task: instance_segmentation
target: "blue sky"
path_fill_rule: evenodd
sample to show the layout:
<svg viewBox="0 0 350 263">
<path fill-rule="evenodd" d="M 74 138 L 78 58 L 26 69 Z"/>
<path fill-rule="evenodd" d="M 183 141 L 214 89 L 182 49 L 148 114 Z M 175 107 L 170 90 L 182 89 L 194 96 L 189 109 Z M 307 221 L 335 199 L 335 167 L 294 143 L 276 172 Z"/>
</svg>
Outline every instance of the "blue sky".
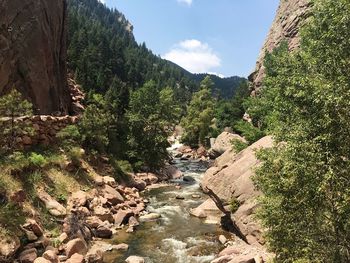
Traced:
<svg viewBox="0 0 350 263">
<path fill-rule="evenodd" d="M 121 11 L 134 26 L 134 35 L 139 43 L 144 42 L 154 53 L 174 62 L 194 73 L 210 72 L 225 76 L 237 75 L 247 77 L 253 70 L 259 53 L 275 15 L 280 0 L 101 0 L 110 7 L 114 7 Z"/>
</svg>

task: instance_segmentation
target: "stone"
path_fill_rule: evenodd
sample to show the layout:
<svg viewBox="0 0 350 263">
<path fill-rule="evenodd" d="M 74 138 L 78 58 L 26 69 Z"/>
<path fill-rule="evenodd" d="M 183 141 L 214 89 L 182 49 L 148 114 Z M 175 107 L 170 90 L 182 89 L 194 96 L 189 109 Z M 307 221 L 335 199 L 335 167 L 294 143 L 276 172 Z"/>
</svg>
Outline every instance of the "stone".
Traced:
<svg viewBox="0 0 350 263">
<path fill-rule="evenodd" d="M 78 207 L 85 206 L 86 203 L 88 198 L 87 196 L 88 196 L 86 192 L 79 190 L 81 191 L 74 192 L 70 197 L 68 201 L 68 207 Z"/>
<path fill-rule="evenodd" d="M 189 176 L 184 176 L 183 179 L 184 182 L 192 183 L 196 181 L 195 180 L 193 177 Z"/>
<path fill-rule="evenodd" d="M 1 35 L 4 42 L 8 44 L 10 48 L 1 50 L 0 83 L 0 96 L 7 92 L 14 87 L 17 87 L 24 97 L 34 104 L 34 108 L 38 114 L 50 114 L 56 112 L 63 114 L 67 114 L 70 110 L 71 100 L 67 83 L 66 54 L 67 49 L 66 44 L 67 18 L 66 11 L 67 1 L 8 0 L 1 1 L 0 16 L 0 24 L 8 26 L 11 25 L 11 34 L 2 27 Z"/>
<path fill-rule="evenodd" d="M 176 195 L 175 199 L 182 200 L 186 199 L 185 198 L 185 197 L 180 195 Z"/>
<path fill-rule="evenodd" d="M 25 224 L 22 227 L 27 230 L 31 231 L 36 237 L 41 237 L 43 235 L 43 231 L 42 229 L 36 221 L 32 219 L 27 219 Z"/>
<path fill-rule="evenodd" d="M 152 221 L 156 220 L 162 217 L 161 216 L 161 215 L 157 213 L 150 213 L 139 217 L 139 219 L 141 222 Z"/>
<path fill-rule="evenodd" d="M 66 262 L 67 263 L 84 263 L 85 261 L 84 256 L 80 254 L 76 253 L 72 255 Z"/>
<path fill-rule="evenodd" d="M 12 202 L 17 203 L 21 203 L 25 202 L 26 198 L 26 194 L 24 190 L 20 190 L 16 191 L 16 192 L 12 194 L 10 198 Z"/>
<path fill-rule="evenodd" d="M 116 187 L 117 185 L 117 184 L 114 178 L 108 176 L 104 176 L 103 178 L 103 182 L 108 185 L 112 187 Z"/>
<path fill-rule="evenodd" d="M 108 209 L 101 206 L 98 206 L 93 209 L 93 215 L 97 217 L 102 221 L 107 221 L 111 223 L 115 222 L 114 221 L 113 215 L 111 211 Z"/>
<path fill-rule="evenodd" d="M 132 227 L 140 226 L 139 225 L 139 223 L 137 219 L 133 216 L 131 216 L 128 221 L 128 225 Z"/>
<path fill-rule="evenodd" d="M 40 258 L 36 258 L 34 261 L 34 263 L 54 263 L 52 262 L 51 261 L 46 259 L 43 257 L 38 257 Z M 59 261 L 55 261 L 55 263 L 57 262 Z"/>
<path fill-rule="evenodd" d="M 137 256 L 129 256 L 126 260 L 125 262 L 130 263 L 143 263 L 145 262 L 144 258 Z"/>
<path fill-rule="evenodd" d="M 102 196 L 107 199 L 107 201 L 112 205 L 114 205 L 125 202 L 124 201 L 124 199 L 120 193 L 115 189 L 109 185 L 104 185 L 100 190 L 100 192 L 101 196 Z"/>
<path fill-rule="evenodd" d="M 32 249 L 28 249 L 21 252 L 19 256 L 19 261 L 22 263 L 33 263 L 37 257 L 37 250 L 34 248 L 30 248 Z"/>
<path fill-rule="evenodd" d="M 224 245 L 227 243 L 227 239 L 224 235 L 220 235 L 219 238 L 219 242 Z"/>
<path fill-rule="evenodd" d="M 20 247 L 20 241 L 18 237 L 14 236 L 15 237 L 2 237 L 0 240 L 0 263 L 2 260 L 5 261 L 5 259 L 12 257 L 17 251 Z"/>
<path fill-rule="evenodd" d="M 66 209 L 59 203 L 49 195 L 49 194 L 42 190 L 39 190 L 38 193 L 38 198 L 45 204 L 46 208 L 51 215 L 59 217 L 61 216 L 65 216 L 67 213 Z"/>
<path fill-rule="evenodd" d="M 246 142 L 246 140 L 240 136 L 239 135 L 227 132 L 222 132 L 215 140 L 214 144 L 212 145 L 210 151 L 209 149 L 209 154 L 212 159 L 216 158 L 221 155 L 227 150 L 233 149 L 232 148 L 232 140 L 238 140 L 244 142 Z"/>
<path fill-rule="evenodd" d="M 42 256 L 44 258 L 50 262 L 53 263 L 59 263 L 59 260 L 57 254 L 55 250 L 48 250 L 44 252 Z"/>
<path fill-rule="evenodd" d="M 114 218 L 114 224 L 118 227 L 122 225 L 126 225 L 128 222 L 130 217 L 134 215 L 134 212 L 131 210 L 120 210 L 113 216 Z"/>
<path fill-rule="evenodd" d="M 87 217 L 85 221 L 86 224 L 91 228 L 97 228 L 98 226 L 103 224 L 103 221 L 101 220 L 96 216 L 89 216 L 91 217 Z"/>
<path fill-rule="evenodd" d="M 58 240 L 62 243 L 66 243 L 64 242 L 68 241 L 68 237 L 67 233 L 63 232 L 58 238 Z"/>
<path fill-rule="evenodd" d="M 77 253 L 84 255 L 87 253 L 87 245 L 85 241 L 79 238 L 77 238 L 68 242 L 65 247 L 65 253 L 68 258 Z"/>
<path fill-rule="evenodd" d="M 113 233 L 112 234 L 112 230 L 108 228 L 108 227 L 104 225 L 100 225 L 100 227 L 99 225 L 95 231 L 95 233 L 96 237 L 103 238 L 107 238 L 107 239 L 111 238 Z"/>
</svg>

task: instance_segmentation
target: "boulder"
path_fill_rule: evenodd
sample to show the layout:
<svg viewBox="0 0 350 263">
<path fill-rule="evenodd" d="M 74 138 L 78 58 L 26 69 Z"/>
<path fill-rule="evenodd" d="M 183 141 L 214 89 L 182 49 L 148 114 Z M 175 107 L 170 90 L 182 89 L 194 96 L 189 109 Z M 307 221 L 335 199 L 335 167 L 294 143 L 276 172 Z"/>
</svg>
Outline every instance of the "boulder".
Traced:
<svg viewBox="0 0 350 263">
<path fill-rule="evenodd" d="M 219 156 L 225 152 L 227 150 L 232 149 L 232 140 L 239 140 L 243 142 L 245 142 L 245 139 L 240 136 L 239 135 L 227 132 L 223 132 L 216 138 L 214 143 L 209 151 L 210 156 L 211 158 L 215 158 Z"/>
<path fill-rule="evenodd" d="M 109 185 L 104 185 L 99 191 L 102 197 L 103 196 L 111 205 L 115 205 L 124 202 L 124 199 L 120 193 L 114 188 Z"/>
<path fill-rule="evenodd" d="M 130 263 L 143 263 L 145 262 L 144 258 L 137 256 L 129 256 L 126 260 L 125 262 Z"/>
<path fill-rule="evenodd" d="M 42 257 L 52 263 L 59 263 L 59 260 L 57 254 L 55 250 L 48 250 L 43 253 Z"/>
<path fill-rule="evenodd" d="M 33 240 L 36 240 L 43 235 L 43 231 L 39 224 L 34 220 L 32 219 L 27 219 L 25 224 L 21 227 L 26 231 L 27 234 L 27 231 L 33 233 L 37 238 Z"/>
<path fill-rule="evenodd" d="M 113 216 L 114 218 L 114 224 L 118 227 L 122 225 L 126 225 L 129 221 L 129 218 L 133 216 L 134 214 L 135 213 L 131 210 L 120 210 Z"/>
<path fill-rule="evenodd" d="M 42 190 L 39 190 L 38 193 L 38 197 L 44 204 L 46 208 L 51 215 L 59 217 L 61 216 L 65 216 L 67 213 L 66 208 L 65 208 L 59 203 L 49 195 L 49 194 Z"/>
<path fill-rule="evenodd" d="M 101 225 L 96 228 L 95 233 L 96 237 L 101 238 L 107 238 L 107 239 L 112 237 L 112 231 L 109 227 L 104 225 Z"/>
<path fill-rule="evenodd" d="M 65 253 L 68 258 L 77 253 L 83 255 L 85 255 L 87 252 L 87 245 L 85 241 L 79 238 L 77 238 L 68 242 L 65 247 Z"/>
<path fill-rule="evenodd" d="M 193 183 L 197 181 L 193 178 L 194 177 L 189 176 L 184 176 L 183 179 L 183 181 L 189 183 Z"/>
<path fill-rule="evenodd" d="M 88 196 L 86 192 L 82 191 L 76 191 L 78 192 L 74 192 L 70 197 L 68 201 L 68 207 L 78 207 L 85 206 L 86 202 L 87 202 Z"/>
<path fill-rule="evenodd" d="M 98 206 L 93 209 L 93 215 L 100 219 L 102 221 L 107 221 L 111 223 L 115 222 L 114 221 L 113 215 L 111 211 L 108 209 L 101 206 Z"/>
<path fill-rule="evenodd" d="M 34 263 L 54 263 L 52 262 L 51 261 L 46 259 L 43 257 L 38 257 L 40 258 L 36 258 L 34 261 Z M 56 262 L 58 262 L 57 260 Z"/>
<path fill-rule="evenodd" d="M 108 185 L 112 187 L 116 187 L 117 185 L 117 184 L 114 178 L 109 176 L 104 176 L 103 178 L 103 182 Z"/>
<path fill-rule="evenodd" d="M 19 261 L 22 263 L 33 263 L 37 257 L 37 250 L 34 248 L 30 248 L 32 249 L 27 249 L 21 252 L 19 256 Z"/>
<path fill-rule="evenodd" d="M 91 217 L 87 217 L 85 221 L 86 224 L 91 228 L 97 228 L 98 226 L 103 224 L 103 221 L 101 220 L 96 216 L 89 216 Z"/>
<path fill-rule="evenodd" d="M 72 255 L 66 262 L 67 263 L 84 263 L 85 261 L 84 256 L 80 254 L 76 253 Z"/>
<path fill-rule="evenodd" d="M 157 213 L 150 213 L 139 217 L 139 220 L 142 222 L 153 221 L 158 219 L 161 218 L 161 215 Z"/>
</svg>

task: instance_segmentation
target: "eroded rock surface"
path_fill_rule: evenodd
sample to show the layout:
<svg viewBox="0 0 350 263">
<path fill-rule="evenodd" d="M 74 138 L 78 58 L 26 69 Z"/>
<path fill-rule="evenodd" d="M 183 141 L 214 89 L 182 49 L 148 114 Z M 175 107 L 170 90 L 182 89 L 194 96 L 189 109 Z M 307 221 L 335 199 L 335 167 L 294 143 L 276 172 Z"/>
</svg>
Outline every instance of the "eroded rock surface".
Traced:
<svg viewBox="0 0 350 263">
<path fill-rule="evenodd" d="M 71 100 L 67 83 L 66 60 L 66 0 L 47 1 L 43 0 L 4 0 L 0 2 L 0 96 L 14 87 L 21 91 L 22 94 L 34 104 L 37 113 L 44 114 L 58 113 L 65 114 L 70 111 Z"/>
<path fill-rule="evenodd" d="M 263 79 L 265 75 L 265 69 L 263 65 L 264 59 L 266 52 L 270 52 L 280 44 L 284 39 L 288 42 L 290 51 L 294 50 L 299 47 L 300 41 L 299 32 L 302 25 L 308 16 L 311 5 L 309 0 L 281 0 L 275 19 L 272 25 L 266 40 L 261 51 L 258 59 L 256 65 L 254 72 L 250 75 L 249 79 L 253 84 L 253 94 L 261 88 Z"/>
</svg>

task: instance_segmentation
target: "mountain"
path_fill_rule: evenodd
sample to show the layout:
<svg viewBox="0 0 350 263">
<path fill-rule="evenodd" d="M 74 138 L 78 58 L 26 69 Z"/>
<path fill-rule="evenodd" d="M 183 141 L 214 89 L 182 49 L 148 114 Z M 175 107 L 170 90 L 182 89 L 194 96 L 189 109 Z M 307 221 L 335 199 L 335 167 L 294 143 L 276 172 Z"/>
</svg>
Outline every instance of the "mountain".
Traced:
<svg viewBox="0 0 350 263">
<path fill-rule="evenodd" d="M 117 86 L 122 83 L 134 90 L 141 86 L 148 80 L 155 80 L 160 89 L 169 86 L 174 89 L 176 98 L 182 105 L 186 104 L 191 97 L 192 93 L 198 90 L 200 81 L 206 76 L 204 74 L 196 75 L 189 72 L 177 65 L 169 61 L 162 59 L 146 47 L 145 43 L 139 44 L 136 41 L 133 34 L 133 27 L 123 14 L 115 9 L 110 9 L 96 0 L 69 0 L 68 5 L 69 28 L 68 37 L 68 53 L 69 69 L 74 72 L 77 79 L 86 91 L 90 91 L 104 93 L 113 86 Z M 225 97 L 231 96 L 237 86 L 239 78 L 235 77 L 223 79 L 213 75 L 211 75 L 214 81 L 216 89 Z"/>
</svg>

